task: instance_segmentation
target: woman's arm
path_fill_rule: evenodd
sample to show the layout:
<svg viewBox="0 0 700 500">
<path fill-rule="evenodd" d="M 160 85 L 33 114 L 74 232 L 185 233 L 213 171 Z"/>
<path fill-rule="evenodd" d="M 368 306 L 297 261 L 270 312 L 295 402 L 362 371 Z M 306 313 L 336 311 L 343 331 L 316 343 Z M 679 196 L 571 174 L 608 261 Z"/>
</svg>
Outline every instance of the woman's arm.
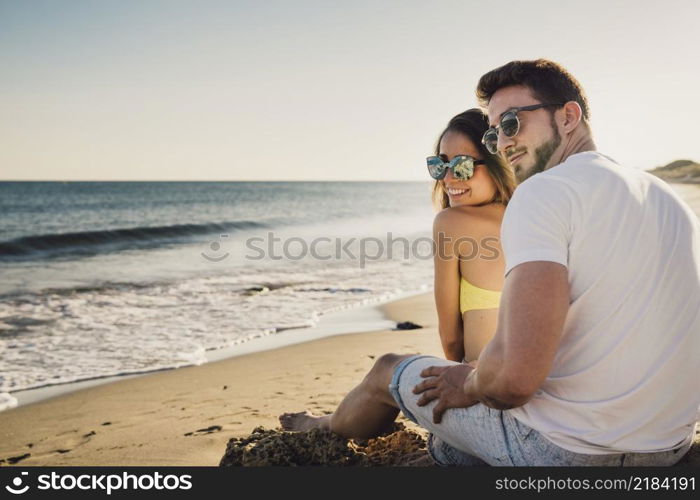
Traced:
<svg viewBox="0 0 700 500">
<path fill-rule="evenodd" d="M 447 208 L 437 214 L 434 220 L 433 229 L 433 237 L 435 244 L 434 267 L 434 289 L 436 306 L 439 323 L 439 334 L 446 359 L 461 362 L 464 357 L 464 343 L 462 319 L 459 307 L 460 278 L 459 261 L 459 256 L 454 245 L 453 231 L 455 222 L 453 213 Z"/>
</svg>

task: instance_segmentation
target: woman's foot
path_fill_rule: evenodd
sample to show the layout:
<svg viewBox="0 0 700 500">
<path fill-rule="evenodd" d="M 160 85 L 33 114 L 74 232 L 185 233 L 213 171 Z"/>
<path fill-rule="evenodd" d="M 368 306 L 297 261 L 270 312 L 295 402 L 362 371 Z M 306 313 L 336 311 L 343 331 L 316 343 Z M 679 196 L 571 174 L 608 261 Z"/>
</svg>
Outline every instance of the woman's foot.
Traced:
<svg viewBox="0 0 700 500">
<path fill-rule="evenodd" d="M 284 413 L 278 418 L 283 429 L 289 431 L 307 431 L 315 428 L 329 430 L 331 415 L 316 416 L 307 411 L 302 412 L 292 413 Z"/>
</svg>

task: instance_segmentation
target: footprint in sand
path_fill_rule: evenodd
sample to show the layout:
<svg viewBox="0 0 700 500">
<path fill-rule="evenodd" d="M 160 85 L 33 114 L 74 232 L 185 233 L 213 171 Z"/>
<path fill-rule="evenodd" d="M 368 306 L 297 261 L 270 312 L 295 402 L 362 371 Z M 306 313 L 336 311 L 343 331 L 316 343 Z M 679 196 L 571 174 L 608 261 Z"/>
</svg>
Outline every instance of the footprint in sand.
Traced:
<svg viewBox="0 0 700 500">
<path fill-rule="evenodd" d="M 1 461 L 1 462 L 5 462 L 5 461 L 9 464 L 15 464 L 30 457 L 31 456 L 30 452 L 25 454 L 13 457 L 10 457 L 6 459 Z"/>
<path fill-rule="evenodd" d="M 46 452 L 40 452 L 34 455 L 37 458 L 42 458 L 48 455 L 57 454 L 61 455 L 71 452 L 75 447 L 83 445 L 89 442 L 93 436 L 97 435 L 96 431 L 92 430 L 87 433 L 82 435 L 80 438 L 76 436 L 66 439 L 62 444 L 70 446 L 51 450 Z M 25 454 L 8 458 L 4 460 L 0 460 L 0 463 L 7 463 L 11 465 L 15 464 L 32 456 L 29 452 Z M 79 429 L 75 429 L 58 434 L 58 436 L 63 436 L 79 432 Z M 35 444 L 33 443 L 27 443 L 27 448 L 34 448 Z M 101 425 L 108 425 L 111 423 L 107 422 Z"/>
<path fill-rule="evenodd" d="M 196 430 L 196 431 L 185 433 L 184 436 L 197 436 L 209 434 L 216 432 L 218 432 L 222 430 L 222 426 L 218 425 L 214 425 L 209 427 L 201 429 Z"/>
<path fill-rule="evenodd" d="M 90 439 L 98 433 L 94 429 L 82 435 L 79 439 L 77 436 L 68 439 L 61 444 L 70 446 L 70 448 L 62 448 L 54 450 L 48 453 L 54 453 L 63 454 L 67 453 L 71 451 L 75 448 L 86 444 L 92 440 Z M 78 433 L 78 430 L 74 431 Z"/>
</svg>

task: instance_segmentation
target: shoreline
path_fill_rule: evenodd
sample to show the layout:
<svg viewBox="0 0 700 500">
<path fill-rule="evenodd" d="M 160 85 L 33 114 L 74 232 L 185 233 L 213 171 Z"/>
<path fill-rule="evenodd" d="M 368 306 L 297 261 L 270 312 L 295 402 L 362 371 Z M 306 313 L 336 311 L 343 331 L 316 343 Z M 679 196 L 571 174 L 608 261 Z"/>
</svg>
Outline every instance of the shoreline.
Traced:
<svg viewBox="0 0 700 500">
<path fill-rule="evenodd" d="M 377 357 L 387 352 L 441 354 L 432 294 L 428 292 L 388 302 L 377 307 L 392 322 L 411 321 L 424 327 L 416 330 L 384 330 L 341 334 L 194 366 L 153 373 L 88 388 L 0 412 L 0 465 L 217 465 L 224 453 L 229 438 L 247 436 L 256 427 L 278 428 L 277 418 L 281 413 L 306 409 L 319 413 L 331 411 L 372 365 Z"/>
<path fill-rule="evenodd" d="M 8 395 L 17 401 L 17 405 L 0 412 L 6 411 L 89 388 L 153 374 L 186 368 L 260 352 L 276 349 L 333 336 L 393 329 L 396 322 L 389 319 L 383 311 L 383 305 L 405 298 L 423 294 L 426 290 L 415 290 L 396 294 L 386 299 L 380 298 L 371 302 L 343 308 L 319 315 L 319 320 L 315 326 L 285 329 L 273 334 L 266 335 L 224 348 L 205 351 L 206 362 L 196 365 L 158 369 L 139 372 L 96 377 L 58 384 L 51 384 L 12 392 Z"/>
</svg>

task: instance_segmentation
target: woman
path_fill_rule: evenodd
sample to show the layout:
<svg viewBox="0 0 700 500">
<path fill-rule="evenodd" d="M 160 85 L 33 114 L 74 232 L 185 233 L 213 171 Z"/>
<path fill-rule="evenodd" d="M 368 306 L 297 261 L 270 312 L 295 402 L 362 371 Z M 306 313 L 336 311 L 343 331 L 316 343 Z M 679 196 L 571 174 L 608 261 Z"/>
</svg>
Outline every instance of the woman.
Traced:
<svg viewBox="0 0 700 500">
<path fill-rule="evenodd" d="M 499 232 L 505 206 L 515 187 L 513 172 L 497 158 L 489 154 L 480 141 L 488 126 L 485 116 L 479 109 L 471 109 L 454 117 L 440 136 L 436 149 L 436 156 L 428 157 L 428 170 L 436 181 L 433 190 L 433 198 L 441 209 L 434 221 L 434 234 L 436 245 L 435 268 L 435 295 L 439 320 L 439 332 L 446 358 L 453 361 L 475 361 L 483 348 L 495 333 L 497 308 L 503 281 L 504 262 L 499 241 Z M 398 415 L 399 409 L 388 390 L 388 375 L 399 360 L 410 356 L 386 354 L 376 360 L 375 365 L 360 384 L 347 394 L 333 414 L 316 416 L 308 412 L 286 413 L 280 416 L 280 423 L 285 430 L 329 429 L 345 437 L 365 438 L 375 436 L 388 428 Z"/>
<path fill-rule="evenodd" d="M 490 154 L 481 143 L 481 138 L 488 127 L 487 119 L 479 109 L 471 109 L 452 118 L 438 139 L 435 156 L 428 158 L 428 170 L 436 180 L 433 189 L 433 201 L 442 209 L 435 218 L 433 231 L 436 244 L 434 282 L 435 298 L 439 321 L 439 333 L 446 360 L 475 362 L 481 351 L 496 332 L 497 312 L 503 281 L 504 261 L 499 235 L 505 207 L 516 187 L 513 171 L 499 158 Z"/>
</svg>

